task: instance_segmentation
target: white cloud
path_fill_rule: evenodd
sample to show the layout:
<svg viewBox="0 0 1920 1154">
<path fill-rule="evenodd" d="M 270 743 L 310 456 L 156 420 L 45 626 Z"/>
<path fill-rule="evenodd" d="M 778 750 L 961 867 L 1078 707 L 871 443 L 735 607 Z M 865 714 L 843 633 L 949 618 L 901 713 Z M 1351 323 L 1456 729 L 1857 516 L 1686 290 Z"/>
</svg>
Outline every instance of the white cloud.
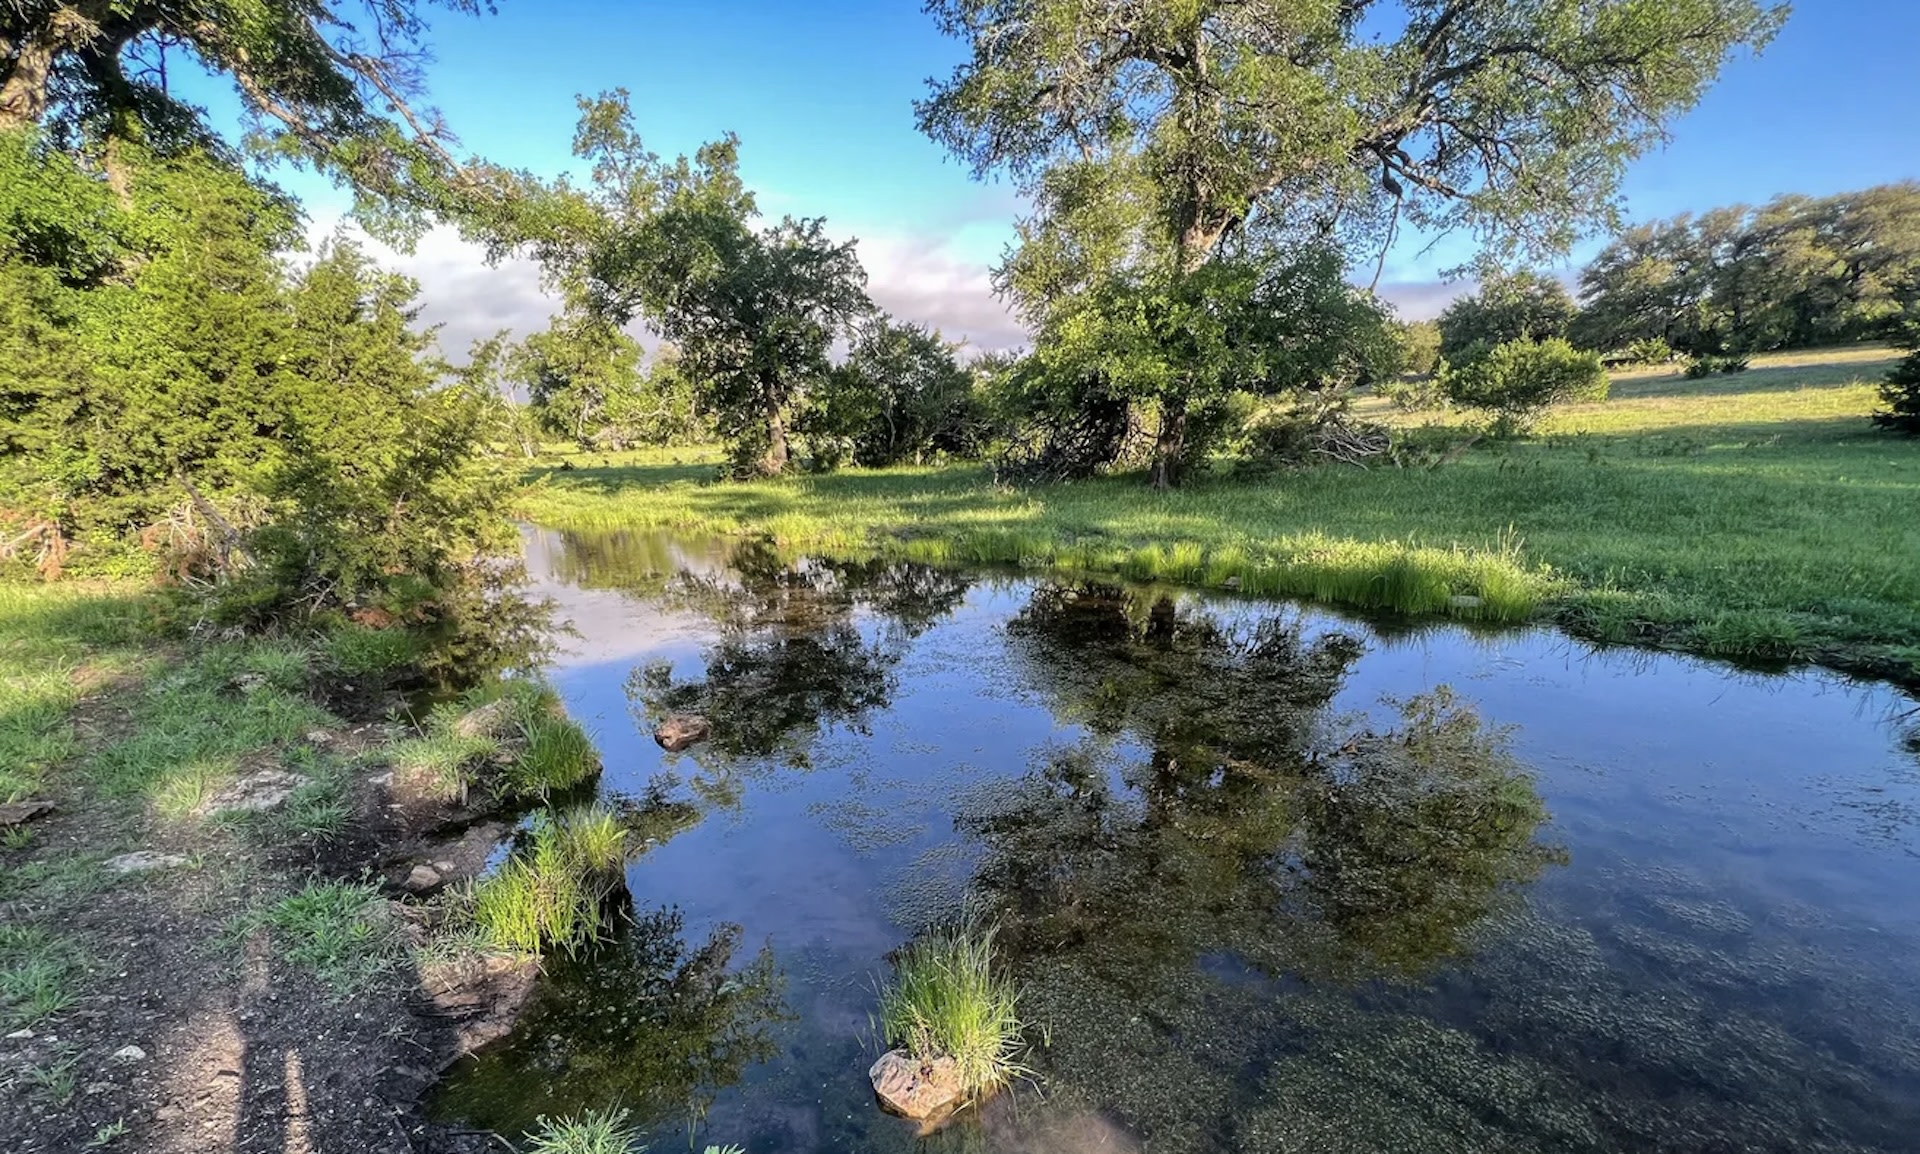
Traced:
<svg viewBox="0 0 1920 1154">
<path fill-rule="evenodd" d="M 988 265 L 961 252 L 957 242 L 941 238 L 877 232 L 861 236 L 858 251 L 869 276 L 868 293 L 878 305 L 901 320 L 936 327 L 950 339 L 964 341 L 970 349 L 981 352 L 1008 351 L 1029 344 L 1028 332 L 993 293 Z"/>
</svg>

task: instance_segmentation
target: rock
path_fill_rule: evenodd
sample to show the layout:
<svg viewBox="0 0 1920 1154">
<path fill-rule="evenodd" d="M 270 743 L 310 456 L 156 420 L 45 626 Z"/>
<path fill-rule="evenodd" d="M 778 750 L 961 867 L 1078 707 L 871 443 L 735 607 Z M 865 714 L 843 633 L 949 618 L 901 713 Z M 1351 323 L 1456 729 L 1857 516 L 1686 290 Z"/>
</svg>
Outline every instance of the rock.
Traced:
<svg viewBox="0 0 1920 1154">
<path fill-rule="evenodd" d="M 117 1061 L 137 1062 L 144 1061 L 147 1057 L 146 1052 L 136 1045 L 128 1045 L 113 1053 L 112 1058 Z"/>
<path fill-rule="evenodd" d="M 452 730 L 455 735 L 464 739 L 499 736 L 510 720 L 506 700 L 502 699 L 478 707 L 463 715 L 454 722 Z"/>
<path fill-rule="evenodd" d="M 1229 590 L 1239 590 L 1242 586 L 1242 581 L 1240 577 L 1236 576 L 1230 576 L 1223 581 L 1223 587 Z"/>
<path fill-rule="evenodd" d="M 31 1040 L 36 1036 L 34 1032 L 31 1028 L 23 1028 L 5 1035 L 5 1040 Z"/>
<path fill-rule="evenodd" d="M 169 1104 L 157 1108 L 153 1113 L 153 1119 L 158 1122 L 165 1122 L 179 1116 L 181 1112 L 180 1107 Z"/>
<path fill-rule="evenodd" d="M 0 805 L 0 827 L 19 825 L 54 811 L 56 807 L 53 802 L 42 800 L 28 800 Z"/>
<path fill-rule="evenodd" d="M 1454 609 L 1479 609 L 1483 604 L 1483 600 L 1480 596 L 1464 595 L 1454 595 L 1449 598 L 1449 606 Z"/>
<path fill-rule="evenodd" d="M 326 746 L 332 744 L 334 736 L 325 730 L 313 730 L 305 734 L 305 741 L 309 744 L 317 746 Z"/>
<path fill-rule="evenodd" d="M 711 733 L 710 723 L 703 717 L 690 714 L 674 714 L 665 718 L 656 729 L 654 735 L 658 744 L 669 752 L 680 752 L 706 739 Z"/>
<path fill-rule="evenodd" d="M 413 867 L 404 883 L 408 890 L 415 893 L 422 893 L 439 887 L 443 881 L 441 873 L 431 866 L 420 864 Z"/>
<path fill-rule="evenodd" d="M 957 1063 L 949 1057 L 940 1057 L 927 1062 L 918 1061 L 901 1050 L 892 1050 L 881 1056 L 870 1069 L 869 1074 L 879 1104 L 889 1112 L 911 1119 L 925 1122 L 941 1120 L 960 1105 L 965 1097 Z"/>
<path fill-rule="evenodd" d="M 103 863 L 106 868 L 114 872 L 123 874 L 140 873 L 186 865 L 189 860 L 186 856 L 162 853 L 150 850 L 142 850 L 121 855 L 108 859 Z"/>
<path fill-rule="evenodd" d="M 205 812 L 234 811 L 262 812 L 276 808 L 285 803 L 288 797 L 312 779 L 289 771 L 269 769 L 256 772 L 238 780 L 206 802 L 203 808 Z"/>
<path fill-rule="evenodd" d="M 458 864 L 450 860 L 437 860 L 431 863 L 432 869 L 443 876 L 455 874 L 459 872 Z"/>
</svg>

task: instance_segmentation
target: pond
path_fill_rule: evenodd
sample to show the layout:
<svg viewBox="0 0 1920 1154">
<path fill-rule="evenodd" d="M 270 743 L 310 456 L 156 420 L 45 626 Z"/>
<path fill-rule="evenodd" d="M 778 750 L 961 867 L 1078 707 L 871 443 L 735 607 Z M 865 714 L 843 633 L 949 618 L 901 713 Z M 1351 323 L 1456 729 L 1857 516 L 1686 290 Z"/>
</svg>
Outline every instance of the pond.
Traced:
<svg viewBox="0 0 1920 1154">
<path fill-rule="evenodd" d="M 528 530 L 529 566 L 575 628 L 549 674 L 605 755 L 602 793 L 626 807 L 649 841 L 628 869 L 632 923 L 578 959 L 556 958 L 518 1031 L 453 1071 L 438 1101 L 443 1113 L 516 1136 L 539 1115 L 625 1105 L 661 1152 L 709 1141 L 777 1152 L 936 1150 L 1078 1154 L 1083 1151 L 1912 1150 L 1920 1129 L 1920 718 L 1902 693 L 1817 672 L 1767 676 L 1680 657 L 1590 649 L 1559 634 L 1352 617 L 1298 604 L 1026 575 L 784 557 L 765 545 Z M 886 956 L 924 927 L 966 915 L 997 921 L 1002 959 L 1022 984 L 1034 1080 L 927 1139 L 876 1109 L 866 1077 Z M 670 755 L 650 737 L 657 718 L 685 708 L 712 718 L 711 741 Z"/>
</svg>

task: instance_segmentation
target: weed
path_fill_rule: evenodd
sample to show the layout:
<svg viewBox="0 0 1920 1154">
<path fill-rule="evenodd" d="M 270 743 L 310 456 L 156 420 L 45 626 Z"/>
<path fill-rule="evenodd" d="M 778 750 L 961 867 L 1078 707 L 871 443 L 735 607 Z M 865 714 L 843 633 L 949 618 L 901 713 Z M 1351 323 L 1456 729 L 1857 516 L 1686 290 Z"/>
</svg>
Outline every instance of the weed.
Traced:
<svg viewBox="0 0 1920 1154">
<path fill-rule="evenodd" d="M 75 987 L 81 971 L 73 944 L 41 927 L 21 925 L 0 926 L 0 1013 L 12 1027 L 29 1025 L 71 1007 L 77 998 Z"/>
<path fill-rule="evenodd" d="M 34 831 L 29 827 L 23 825 L 6 828 L 0 835 L 0 850 L 15 852 L 24 850 L 31 846 L 34 839 Z"/>
<path fill-rule="evenodd" d="M 603 1111 L 589 1111 L 577 1117 L 558 1119 L 539 1118 L 537 1130 L 528 1135 L 527 1154 L 638 1154 L 645 1149 L 639 1142 L 638 1130 L 627 1124 L 628 1112 L 623 1109 Z"/>
<path fill-rule="evenodd" d="M 519 727 L 523 746 L 506 768 L 506 783 L 511 794 L 526 797 L 545 797 L 571 788 L 591 778 L 599 769 L 598 755 L 584 730 L 568 718 L 549 714 L 524 720 Z"/>
<path fill-rule="evenodd" d="M 1018 1060 L 1022 1047 L 1017 990 L 1009 979 L 993 974 L 995 929 L 973 923 L 930 931 L 897 952 L 892 980 L 880 992 L 880 1025 L 887 1043 L 904 1046 L 916 1060 L 950 1057 L 956 1062 L 965 1092 L 970 1100 L 986 1098 L 1026 1072 Z"/>
<path fill-rule="evenodd" d="M 556 818 L 537 816 L 522 847 L 496 871 L 473 886 L 470 916 L 493 946 L 509 953 L 532 956 L 549 947 L 573 952 L 600 937 L 604 922 L 604 901 L 620 884 L 620 869 L 625 861 L 626 832 L 617 816 L 603 806 L 590 806 Z"/>
<path fill-rule="evenodd" d="M 25 1081 L 58 1106 L 64 1106 L 71 1102 L 78 1089 L 78 1056 L 63 1051 L 57 1056 L 40 1063 L 27 1065 L 22 1072 Z"/>
<path fill-rule="evenodd" d="M 321 658 L 330 669 L 350 677 L 366 677 L 382 675 L 414 667 L 422 656 L 421 644 L 417 634 L 405 629 L 376 629 L 351 623 L 341 623 L 328 632 L 322 644 Z"/>
<path fill-rule="evenodd" d="M 286 959 L 309 970 L 337 994 L 346 994 L 365 987 L 388 969 L 395 959 L 399 941 L 376 885 L 332 881 L 315 882 L 242 920 L 239 930 L 267 929 Z"/>
<path fill-rule="evenodd" d="M 501 749 L 498 740 L 483 734 L 464 735 L 448 730 L 433 730 L 420 737 L 396 742 L 387 749 L 387 756 L 394 769 L 394 785 L 421 796 L 447 801 L 464 800 L 474 780 L 476 768 L 499 756 Z"/>
<path fill-rule="evenodd" d="M 98 1149 L 106 1147 L 125 1135 L 128 1130 L 128 1125 L 124 1119 L 116 1119 L 115 1121 L 99 1126 L 93 1137 L 86 1145 L 85 1149 Z"/>
</svg>

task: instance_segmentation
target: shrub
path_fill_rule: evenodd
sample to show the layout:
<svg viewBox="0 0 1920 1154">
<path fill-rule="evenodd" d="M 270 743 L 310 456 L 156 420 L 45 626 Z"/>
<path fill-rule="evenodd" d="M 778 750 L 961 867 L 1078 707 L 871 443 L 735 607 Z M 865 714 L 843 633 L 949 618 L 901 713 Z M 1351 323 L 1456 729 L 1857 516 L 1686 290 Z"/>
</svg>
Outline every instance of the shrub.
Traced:
<svg viewBox="0 0 1920 1154">
<path fill-rule="evenodd" d="M 1702 355 L 1689 362 L 1684 371 L 1686 379 L 1694 380 L 1703 379 L 1715 375 L 1735 374 L 1746 371 L 1750 366 L 1750 359 L 1744 356 L 1734 355 L 1717 356 L 1713 355 Z"/>
<path fill-rule="evenodd" d="M 1418 412 L 1440 408 L 1447 401 L 1437 375 L 1416 377 L 1404 377 L 1381 384 L 1376 391 L 1380 396 L 1402 412 Z"/>
<path fill-rule="evenodd" d="M 1632 363 L 1645 365 L 1664 364 L 1669 362 L 1675 357 L 1675 350 L 1664 338 L 1652 337 L 1635 341 L 1626 349 L 1626 356 Z"/>
<path fill-rule="evenodd" d="M 893 979 L 882 991 L 880 1009 L 881 1028 L 888 1044 L 903 1046 L 913 1058 L 924 1061 L 947 1056 L 956 1062 L 966 1095 L 971 1101 L 989 1096 L 1025 1071 L 1018 1061 L 1022 1024 L 1018 1016 L 1018 992 L 1010 980 L 993 973 L 995 929 L 971 924 L 931 931 L 902 948 L 895 957 Z"/>
<path fill-rule="evenodd" d="M 1572 400 L 1603 400 L 1608 393 L 1608 380 L 1600 356 L 1595 353 L 1578 350 L 1561 338 L 1540 341 L 1516 340 L 1489 348 L 1478 346 L 1468 349 L 1460 363 L 1449 367 L 1442 378 L 1442 387 L 1448 398 L 1459 404 L 1496 413 L 1501 433 L 1522 430 L 1550 406 Z"/>
<path fill-rule="evenodd" d="M 1885 408 L 1874 413 L 1872 419 L 1876 426 L 1910 436 L 1920 436 L 1920 351 L 1916 351 L 1905 358 L 1889 372 L 1880 389 L 1880 398 Z"/>
</svg>

